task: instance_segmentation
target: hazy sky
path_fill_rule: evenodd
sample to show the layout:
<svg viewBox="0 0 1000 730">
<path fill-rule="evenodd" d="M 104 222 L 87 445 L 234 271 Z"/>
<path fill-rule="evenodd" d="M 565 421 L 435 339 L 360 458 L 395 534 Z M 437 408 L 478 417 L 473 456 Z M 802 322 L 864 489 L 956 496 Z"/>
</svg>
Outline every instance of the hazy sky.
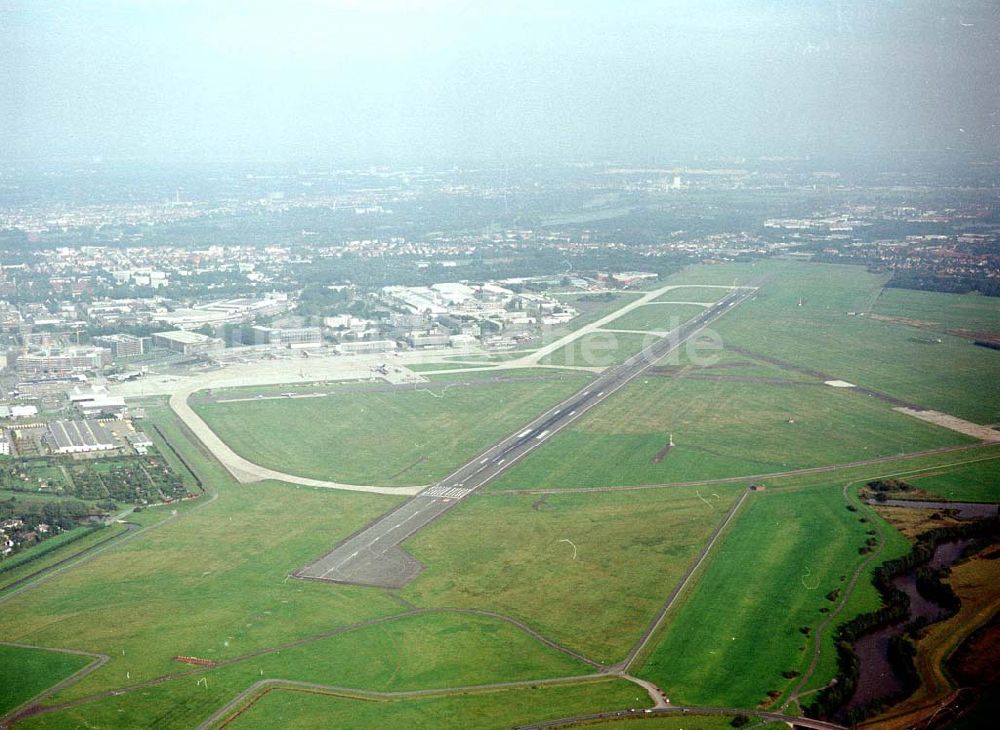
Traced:
<svg viewBox="0 0 1000 730">
<path fill-rule="evenodd" d="M 0 0 L 0 158 L 97 157 L 173 161 L 193 158 L 391 160 L 488 159 L 545 157 L 654 160 L 702 154 L 739 155 L 952 148 L 993 156 L 1000 151 L 1000 18 L 997 0 L 564 0 L 458 2 L 446 0 L 76 0 Z"/>
</svg>

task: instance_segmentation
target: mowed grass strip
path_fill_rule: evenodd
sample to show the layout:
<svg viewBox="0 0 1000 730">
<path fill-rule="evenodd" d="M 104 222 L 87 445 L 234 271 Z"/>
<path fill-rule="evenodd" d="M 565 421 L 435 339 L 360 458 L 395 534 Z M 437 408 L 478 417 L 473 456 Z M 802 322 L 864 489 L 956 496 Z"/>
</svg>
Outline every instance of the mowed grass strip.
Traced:
<svg viewBox="0 0 1000 730">
<path fill-rule="evenodd" d="M 547 365 L 586 367 L 606 367 L 623 362 L 660 338 L 655 335 L 647 334 L 595 331 L 584 335 L 578 339 L 552 352 L 541 359 L 540 364 Z"/>
<path fill-rule="evenodd" d="M 604 329 L 615 330 L 631 330 L 668 332 L 703 312 L 705 308 L 699 305 L 679 304 L 648 304 L 638 307 L 604 325 Z"/>
<path fill-rule="evenodd" d="M 403 597 L 420 606 L 473 607 L 492 610 L 517 618 L 548 637 L 601 663 L 612 664 L 622 659 L 661 607 L 662 603 L 733 502 L 741 489 L 731 487 L 702 492 L 692 488 L 663 490 L 626 494 L 612 492 L 576 495 L 473 497 L 403 545 L 428 567 L 416 581 L 402 591 Z"/>
<path fill-rule="evenodd" d="M 634 381 L 573 425 L 559 432 L 543 446 L 490 485 L 490 490 L 650 484 L 781 472 L 794 469 L 840 463 L 973 442 L 969 437 L 904 416 L 877 399 L 820 384 L 788 385 L 667 378 L 649 375 Z M 673 436 L 674 446 L 658 463 L 655 459 Z"/>
<path fill-rule="evenodd" d="M 0 715 L 12 710 L 41 692 L 90 664 L 95 658 L 46 650 L 0 645 Z"/>
<path fill-rule="evenodd" d="M 584 385 L 589 376 L 583 373 L 549 373 L 541 378 L 479 384 L 474 376 L 469 384 L 428 383 L 402 390 L 340 393 L 318 398 L 286 399 L 203 404 L 195 407 L 199 414 L 217 434 L 239 454 L 260 465 L 306 477 L 356 484 L 404 485 L 433 483 L 484 449 Z"/>
<path fill-rule="evenodd" d="M 564 686 L 539 686 L 442 697 L 371 701 L 292 690 L 273 690 L 262 696 L 226 727 L 237 729 L 286 727 L 309 728 L 396 728 L 412 730 L 436 730 L 443 727 L 507 728 L 522 724 L 611 710 L 650 706 L 648 696 L 633 684 L 616 678 L 588 683 Z"/>
<path fill-rule="evenodd" d="M 813 641 L 799 630 L 804 627 L 814 628 L 825 617 L 821 610 L 835 607 L 826 594 L 844 587 L 863 557 L 857 552 L 867 537 L 868 524 L 859 522 L 858 513 L 848 511 L 839 489 L 835 486 L 792 492 L 753 494 L 718 545 L 687 594 L 668 616 L 663 633 L 638 674 L 662 687 L 676 704 L 755 707 L 771 690 L 785 691 L 796 680 L 781 676 L 783 672 L 804 672 L 812 657 Z"/>
<path fill-rule="evenodd" d="M 653 300 L 655 302 L 697 302 L 709 304 L 721 299 L 729 292 L 728 288 L 713 286 L 700 287 L 696 286 L 685 286 L 672 289 Z M 672 277 L 670 283 L 674 282 Z"/>
</svg>

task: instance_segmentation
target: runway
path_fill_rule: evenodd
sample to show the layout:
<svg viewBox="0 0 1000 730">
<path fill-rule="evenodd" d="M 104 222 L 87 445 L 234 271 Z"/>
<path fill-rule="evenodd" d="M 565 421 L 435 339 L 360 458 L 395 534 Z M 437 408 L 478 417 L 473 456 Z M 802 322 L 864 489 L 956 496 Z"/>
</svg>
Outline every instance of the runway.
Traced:
<svg viewBox="0 0 1000 730">
<path fill-rule="evenodd" d="M 399 547 L 401 543 L 445 513 L 466 497 L 495 479 L 559 432 L 704 329 L 715 320 L 756 293 L 754 286 L 737 289 L 692 319 L 676 328 L 621 364 L 607 369 L 579 391 L 480 454 L 436 484 L 425 489 L 405 503 L 339 544 L 332 551 L 293 574 L 295 578 L 395 588 L 405 586 L 423 570 L 422 564 Z"/>
</svg>

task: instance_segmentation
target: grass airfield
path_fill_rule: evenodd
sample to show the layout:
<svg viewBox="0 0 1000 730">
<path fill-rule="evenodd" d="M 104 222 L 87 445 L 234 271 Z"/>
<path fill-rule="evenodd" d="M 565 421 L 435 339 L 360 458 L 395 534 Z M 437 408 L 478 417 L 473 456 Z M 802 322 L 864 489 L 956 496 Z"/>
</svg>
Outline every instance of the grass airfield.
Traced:
<svg viewBox="0 0 1000 730">
<path fill-rule="evenodd" d="M 355 484 L 403 485 L 432 483 L 486 447 L 578 389 L 590 378 L 586 373 L 553 371 L 521 375 L 514 371 L 509 382 L 481 382 L 498 376 L 472 372 L 455 378 L 387 391 L 337 393 L 315 398 L 289 399 L 283 398 L 210 403 L 195 407 L 199 415 L 239 454 L 259 464 L 303 476 Z"/>
<path fill-rule="evenodd" d="M 173 510 L 146 509 L 128 539 L 17 590 L 0 591 L 0 641 L 106 655 L 105 665 L 41 700 L 41 712 L 18 721 L 17 727 L 358 727 L 503 727 L 559 717 L 652 705 L 643 688 L 622 678 L 587 678 L 628 656 L 747 485 L 746 480 L 676 487 L 676 483 L 825 467 L 822 473 L 773 476 L 766 491 L 749 495 L 678 595 L 630 671 L 664 689 L 676 704 L 755 707 L 773 690 L 781 701 L 805 675 L 817 639 L 819 656 L 804 689 L 822 687 L 836 671 L 826 593 L 840 590 L 838 622 L 874 607 L 878 599 L 867 578 L 875 564 L 906 551 L 908 542 L 865 506 L 847 510 L 853 483 L 878 476 L 904 475 L 930 494 L 1000 502 L 996 468 L 1000 447 L 979 448 L 967 437 L 899 414 L 884 400 L 823 384 L 809 369 L 981 423 L 1000 422 L 997 352 L 976 347 L 953 331 L 992 327 L 999 303 L 971 297 L 882 290 L 882 280 L 857 268 L 772 262 L 688 268 L 670 282 L 727 285 L 770 274 L 759 296 L 712 325 L 726 347 L 708 368 L 694 352 L 673 356 L 404 545 L 427 569 L 400 591 L 288 580 L 288 574 L 399 503 L 400 498 L 266 482 L 238 486 L 163 406 L 148 413 L 205 485 L 208 494 Z M 351 481 L 408 484 L 430 481 L 586 382 L 588 374 L 556 369 L 521 371 L 533 379 L 492 384 L 493 371 L 481 367 L 459 377 L 486 387 L 449 388 L 440 399 L 423 392 L 345 392 L 322 398 L 246 401 L 198 406 L 203 417 L 239 452 L 293 473 Z M 89 658 L 0 645 L 1 679 L 16 665 L 32 668 L 3 683 L 5 712 L 90 663 Z M 722 727 L 721 720 L 691 716 L 691 724 L 659 717 L 649 727 Z M 667 301 L 712 301 L 714 288 L 669 292 Z M 857 550 L 877 527 L 884 536 L 870 563 Z M 580 355 L 579 341 L 549 356 L 552 365 Z M 656 303 L 626 315 L 668 314 L 676 305 Z M 431 376 L 427 389 L 441 389 L 454 375 Z M 213 661 L 203 668 L 176 661 L 178 655 Z M 795 366 L 793 370 L 753 356 L 756 352 Z M 955 450 L 916 457 L 906 455 L 945 447 Z M 655 462 L 673 433 L 675 446 Z"/>
</svg>

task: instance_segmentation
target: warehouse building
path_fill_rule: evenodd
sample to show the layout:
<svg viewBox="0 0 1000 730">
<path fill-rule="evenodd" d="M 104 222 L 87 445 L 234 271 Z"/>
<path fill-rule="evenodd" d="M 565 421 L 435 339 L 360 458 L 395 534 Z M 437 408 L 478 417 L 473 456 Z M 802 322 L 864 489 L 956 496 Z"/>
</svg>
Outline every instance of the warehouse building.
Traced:
<svg viewBox="0 0 1000 730">
<path fill-rule="evenodd" d="M 57 454 L 80 453 L 111 450 L 116 448 L 111 432 L 99 422 L 92 420 L 60 420 L 49 424 L 47 433 L 42 439 L 52 452 Z"/>
<path fill-rule="evenodd" d="M 195 354 L 220 350 L 224 348 L 224 343 L 222 339 L 211 337 L 195 332 L 183 330 L 175 330 L 152 334 L 153 347 L 161 347 L 185 354 Z"/>
</svg>

